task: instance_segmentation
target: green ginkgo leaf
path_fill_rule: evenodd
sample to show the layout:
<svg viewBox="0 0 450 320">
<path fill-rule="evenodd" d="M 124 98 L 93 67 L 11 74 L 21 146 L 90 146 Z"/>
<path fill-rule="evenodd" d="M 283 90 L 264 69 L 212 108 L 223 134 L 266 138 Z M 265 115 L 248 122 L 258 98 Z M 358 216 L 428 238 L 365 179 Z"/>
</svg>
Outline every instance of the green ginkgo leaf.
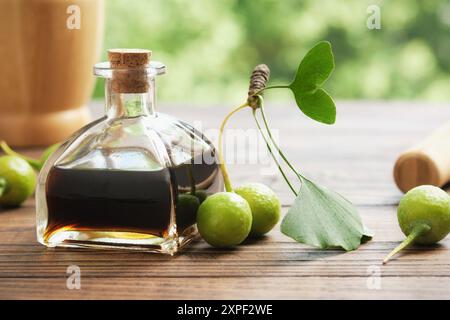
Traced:
<svg viewBox="0 0 450 320">
<path fill-rule="evenodd" d="M 301 177 L 301 189 L 293 204 L 282 221 L 281 230 L 284 234 L 299 242 L 324 249 L 333 248 L 339 248 L 348 251 L 357 249 L 361 243 L 371 239 L 372 233 L 364 226 L 358 213 L 353 204 L 339 194 L 327 188 L 314 183 L 305 178 Z"/>
<path fill-rule="evenodd" d="M 298 105 L 301 109 L 304 114 L 313 119 L 322 123 L 329 124 L 334 124 L 336 119 L 336 108 L 333 100 L 329 94 L 323 89 L 320 88 L 311 92 L 302 93 L 295 95 L 295 99 Z"/>
<path fill-rule="evenodd" d="M 304 114 L 317 121 L 327 124 L 334 124 L 336 116 L 336 108 L 332 99 L 321 87 L 330 76 L 335 67 L 333 54 L 331 44 L 326 41 L 321 41 L 312 48 L 305 56 L 302 60 L 298 68 L 297 73 L 292 83 L 288 86 L 293 92 L 297 104 Z"/>
</svg>

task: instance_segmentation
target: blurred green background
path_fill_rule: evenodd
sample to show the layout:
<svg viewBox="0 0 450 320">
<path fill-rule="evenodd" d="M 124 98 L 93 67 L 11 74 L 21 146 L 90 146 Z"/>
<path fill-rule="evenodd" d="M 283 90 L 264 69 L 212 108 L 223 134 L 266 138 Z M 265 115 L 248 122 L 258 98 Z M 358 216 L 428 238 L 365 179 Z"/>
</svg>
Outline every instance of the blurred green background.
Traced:
<svg viewBox="0 0 450 320">
<path fill-rule="evenodd" d="M 272 73 L 271 84 L 284 83 L 290 81 L 301 58 L 309 48 L 322 39 L 331 40 L 335 53 L 336 69 L 326 88 L 337 99 L 385 99 L 450 100 L 450 2 L 441 0 L 398 0 L 394 1 L 358 0 L 174 0 L 106 0 L 106 27 L 103 60 L 107 48 L 120 47 L 139 47 L 153 49 L 153 59 L 164 62 L 168 67 L 168 74 L 158 79 L 158 99 L 167 102 L 185 102 L 203 104 L 236 103 L 246 96 L 248 77 L 254 65 L 264 62 L 270 66 Z M 374 4 L 381 8 L 381 30 L 369 30 L 365 24 L 368 18 L 367 7 Z M 103 82 L 97 81 L 94 97 L 103 97 Z M 270 94 L 272 99 L 288 99 L 285 95 L 274 96 Z"/>
</svg>

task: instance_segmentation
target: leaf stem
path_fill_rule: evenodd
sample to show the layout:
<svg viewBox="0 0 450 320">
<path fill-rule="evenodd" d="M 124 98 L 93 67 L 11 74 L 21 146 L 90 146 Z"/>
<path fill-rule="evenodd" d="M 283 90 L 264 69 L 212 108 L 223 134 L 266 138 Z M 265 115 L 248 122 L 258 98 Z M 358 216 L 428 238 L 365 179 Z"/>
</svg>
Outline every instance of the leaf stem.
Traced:
<svg viewBox="0 0 450 320">
<path fill-rule="evenodd" d="M 269 141 L 263 131 L 259 121 L 256 115 L 256 111 L 257 110 L 253 109 L 253 116 L 259 131 L 265 142 L 269 152 L 278 168 L 284 179 L 295 196 L 297 196 L 297 193 L 295 189 L 292 185 L 284 171 L 281 166 L 281 165 L 275 156 L 270 145 Z M 261 104 L 261 99 L 260 102 Z"/>
<path fill-rule="evenodd" d="M 417 237 L 418 237 L 429 231 L 431 228 L 429 225 L 425 224 L 418 224 L 413 228 L 411 232 L 403 242 L 393 250 L 384 258 L 383 263 L 384 264 L 385 264 L 396 254 L 403 249 L 407 247 L 413 243 Z"/>
<path fill-rule="evenodd" d="M 259 99 L 261 103 L 260 104 L 261 113 L 264 124 L 267 131 L 270 139 L 273 145 L 276 149 L 281 157 L 288 166 L 297 176 L 301 181 L 302 177 L 289 161 L 279 146 L 275 141 L 271 132 L 270 127 L 267 120 L 265 112 L 264 105 L 262 102 L 263 99 L 262 96 L 258 96 L 258 100 Z"/>
<path fill-rule="evenodd" d="M 33 158 L 22 155 L 16 152 L 10 148 L 6 142 L 2 140 L 1 142 L 0 140 L 0 147 L 7 155 L 20 157 L 21 158 L 28 162 L 35 170 L 40 170 L 42 166 L 42 165 L 41 161 L 38 160 Z"/>
<path fill-rule="evenodd" d="M 249 106 L 247 101 L 245 103 L 232 110 L 232 111 L 228 113 L 222 122 L 219 130 L 218 147 L 218 152 L 219 164 L 222 174 L 224 180 L 225 188 L 227 192 L 232 192 L 233 190 L 231 183 L 225 163 L 223 155 L 223 148 L 222 144 L 223 136 L 224 129 L 226 124 L 232 115 L 248 106 Z"/>
<path fill-rule="evenodd" d="M 285 88 L 290 88 L 290 85 L 271 85 L 273 86 L 268 86 L 262 89 L 261 91 L 262 91 L 270 89 Z"/>
<path fill-rule="evenodd" d="M 7 180 L 5 178 L 1 177 L 0 178 L 0 198 L 3 195 L 6 190 L 7 186 Z"/>
<path fill-rule="evenodd" d="M 256 96 L 260 95 L 263 91 L 271 89 L 284 88 L 290 88 L 290 85 L 275 85 L 271 86 L 268 86 L 261 89 L 254 93 L 252 96 Z"/>
</svg>

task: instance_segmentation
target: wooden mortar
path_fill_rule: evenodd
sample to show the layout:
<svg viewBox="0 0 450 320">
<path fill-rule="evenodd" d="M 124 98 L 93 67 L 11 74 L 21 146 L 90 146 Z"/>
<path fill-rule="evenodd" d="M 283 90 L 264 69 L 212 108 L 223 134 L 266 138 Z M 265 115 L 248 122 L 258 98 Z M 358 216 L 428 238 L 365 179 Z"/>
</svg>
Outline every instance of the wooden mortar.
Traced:
<svg viewBox="0 0 450 320">
<path fill-rule="evenodd" d="M 104 0 L 2 0 L 0 4 L 0 52 L 2 73 L 0 79 L 0 140 L 6 140 L 11 146 L 24 146 L 47 145 L 64 140 L 81 127 L 90 121 L 90 113 L 86 106 L 91 96 L 94 83 L 92 68 L 99 55 L 102 42 L 103 28 Z M 69 27 L 68 20 L 74 12 L 71 8 L 79 8 L 80 29 Z"/>
<path fill-rule="evenodd" d="M 394 180 L 401 191 L 406 192 L 417 186 L 427 184 L 441 187 L 450 181 L 450 122 L 435 131 L 427 138 L 400 155 L 395 164 L 394 169 Z"/>
</svg>

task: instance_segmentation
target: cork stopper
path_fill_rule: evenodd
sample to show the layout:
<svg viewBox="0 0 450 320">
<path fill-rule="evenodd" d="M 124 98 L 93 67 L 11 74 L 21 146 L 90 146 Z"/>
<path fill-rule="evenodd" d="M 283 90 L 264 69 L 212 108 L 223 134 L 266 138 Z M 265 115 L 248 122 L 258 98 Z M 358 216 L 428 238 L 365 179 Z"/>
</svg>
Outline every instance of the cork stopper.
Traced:
<svg viewBox="0 0 450 320">
<path fill-rule="evenodd" d="M 108 59 L 112 68 L 137 68 L 145 66 L 149 64 L 152 52 L 150 50 L 142 49 L 109 49 L 108 52 Z"/>
<path fill-rule="evenodd" d="M 111 68 L 116 69 L 113 73 L 112 80 L 112 90 L 117 93 L 143 93 L 147 92 L 149 88 L 148 79 L 147 68 L 150 62 L 151 52 L 150 50 L 142 49 L 110 49 L 108 52 L 108 57 Z"/>
</svg>

